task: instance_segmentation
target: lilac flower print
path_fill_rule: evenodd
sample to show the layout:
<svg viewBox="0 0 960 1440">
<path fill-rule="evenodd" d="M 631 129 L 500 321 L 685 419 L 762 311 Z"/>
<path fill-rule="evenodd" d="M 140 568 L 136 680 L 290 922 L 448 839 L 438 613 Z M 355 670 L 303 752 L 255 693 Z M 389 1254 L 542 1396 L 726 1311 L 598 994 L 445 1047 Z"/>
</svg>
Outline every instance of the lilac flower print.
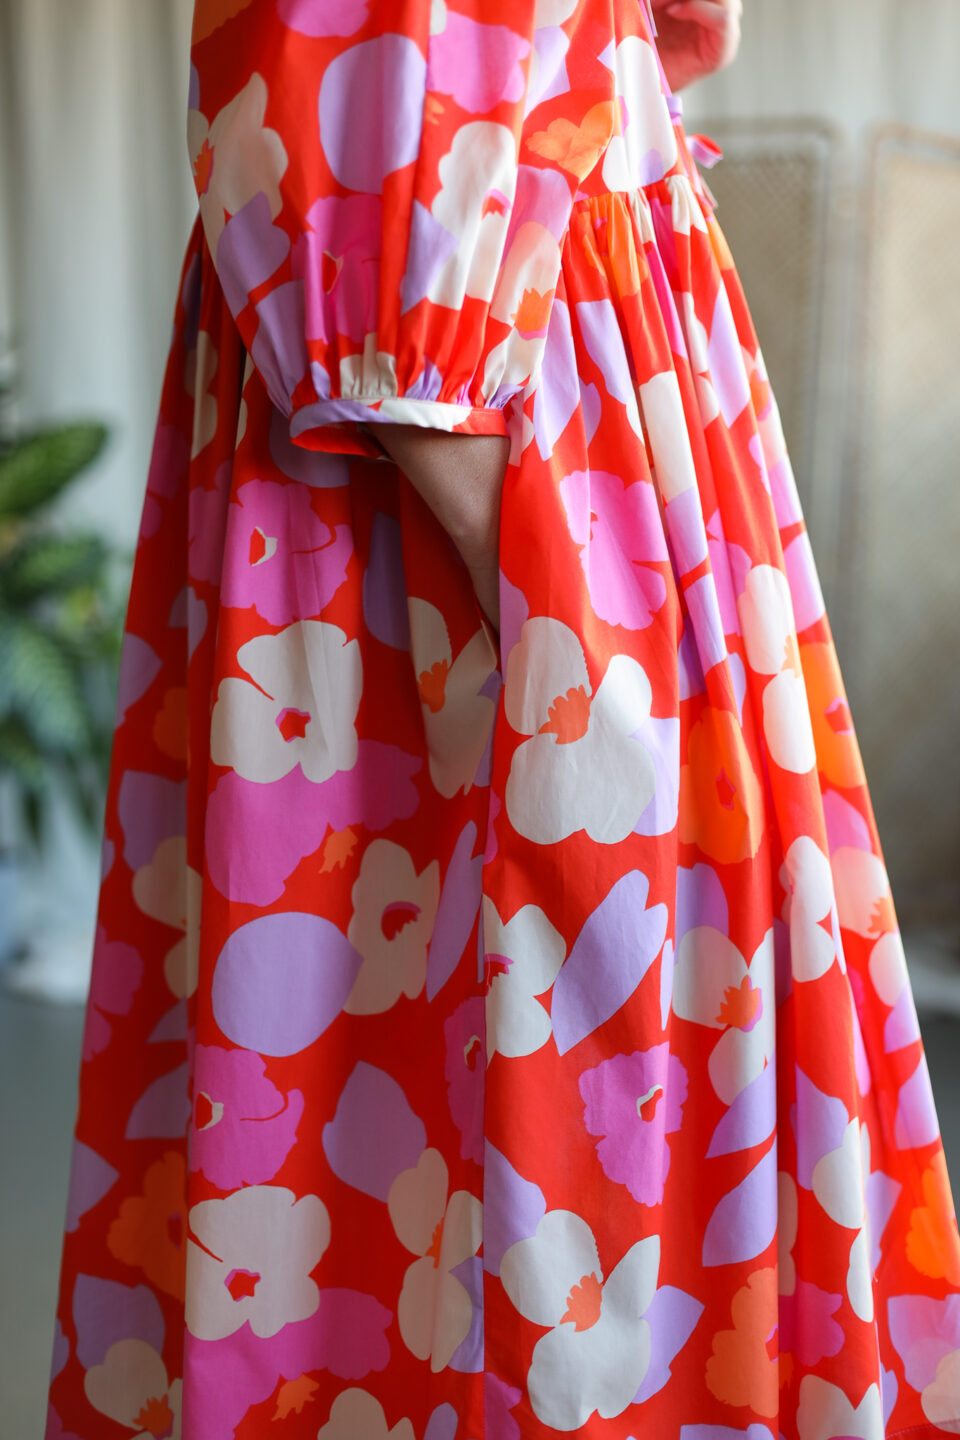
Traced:
<svg viewBox="0 0 960 1440">
<path fill-rule="evenodd" d="M 667 1041 L 648 1050 L 614 1056 L 580 1075 L 579 1089 L 585 1105 L 584 1122 L 589 1133 L 602 1137 L 597 1147 L 598 1159 L 609 1180 L 626 1185 L 634 1199 L 643 1205 L 661 1204 L 670 1162 L 670 1151 L 664 1137 L 679 1130 L 688 1087 L 687 1070 L 678 1058 L 670 1053 Z"/>
</svg>

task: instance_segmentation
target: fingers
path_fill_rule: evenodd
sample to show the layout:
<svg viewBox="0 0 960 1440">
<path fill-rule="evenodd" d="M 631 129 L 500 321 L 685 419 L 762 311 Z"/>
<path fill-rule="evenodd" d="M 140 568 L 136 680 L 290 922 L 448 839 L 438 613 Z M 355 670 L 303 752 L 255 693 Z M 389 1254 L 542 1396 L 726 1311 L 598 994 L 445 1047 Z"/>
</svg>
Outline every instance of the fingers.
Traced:
<svg viewBox="0 0 960 1440">
<path fill-rule="evenodd" d="M 720 30 L 726 28 L 730 20 L 731 13 L 739 17 L 742 10 L 741 0 L 676 0 L 664 6 L 665 13 L 678 20 L 696 23 L 709 29 Z"/>
</svg>

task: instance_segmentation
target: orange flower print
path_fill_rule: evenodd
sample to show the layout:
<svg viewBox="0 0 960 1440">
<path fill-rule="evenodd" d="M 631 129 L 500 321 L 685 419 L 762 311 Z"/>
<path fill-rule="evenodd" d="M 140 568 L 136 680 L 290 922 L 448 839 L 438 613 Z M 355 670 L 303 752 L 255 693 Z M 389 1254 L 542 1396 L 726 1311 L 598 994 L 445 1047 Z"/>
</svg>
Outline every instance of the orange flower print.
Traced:
<svg viewBox="0 0 960 1440">
<path fill-rule="evenodd" d="M 745 1030 L 749 1029 L 760 1008 L 761 1003 L 759 990 L 751 984 L 750 977 L 746 974 L 738 985 L 730 985 L 726 987 L 717 1020 L 720 1024 L 732 1026 Z"/>
<path fill-rule="evenodd" d="M 294 1410 L 298 1415 L 302 1412 L 304 1405 L 312 1401 L 319 1383 L 305 1373 L 294 1379 L 286 1381 L 281 1385 L 277 1397 L 276 1410 L 272 1418 L 276 1420 L 285 1420 Z"/>
<path fill-rule="evenodd" d="M 154 721 L 153 736 L 159 750 L 173 759 L 185 759 L 187 754 L 188 718 L 188 693 L 185 687 L 172 687 L 166 691 L 163 704 Z"/>
<path fill-rule="evenodd" d="M 421 702 L 429 708 L 431 712 L 437 713 L 444 705 L 446 682 L 450 667 L 449 662 L 445 659 L 440 659 L 418 676 L 418 686 Z"/>
<path fill-rule="evenodd" d="M 679 828 L 681 842 L 696 844 L 711 858 L 722 863 L 735 863 L 757 854 L 763 830 L 763 802 L 761 790 L 736 717 L 732 713 L 707 706 L 692 728 L 688 742 L 688 762 L 680 768 Z"/>
<path fill-rule="evenodd" d="M 217 29 L 249 6 L 252 0 L 197 0 L 194 17 L 193 32 L 193 43 L 195 44 L 211 35 Z"/>
<path fill-rule="evenodd" d="M 953 1216 L 954 1207 L 944 1154 L 942 1150 L 934 1153 L 931 1163 L 924 1172 L 922 1182 L 924 1204 L 911 1210 L 910 1225 L 906 1241 L 907 1258 L 917 1271 L 932 1278 L 945 1279 L 953 1286 L 960 1284 L 960 1239 Z"/>
<path fill-rule="evenodd" d="M 205 194 L 209 187 L 214 161 L 214 153 L 208 138 L 204 140 L 194 162 L 194 175 L 198 194 Z"/>
<path fill-rule="evenodd" d="M 581 1277 L 579 1284 L 572 1287 L 568 1296 L 566 1313 L 562 1316 L 561 1323 L 572 1321 L 576 1331 L 588 1329 L 594 1325 L 600 1317 L 602 1294 L 601 1284 L 595 1271 Z"/>
<path fill-rule="evenodd" d="M 544 159 L 551 160 L 581 180 L 592 171 L 600 155 L 606 148 L 613 136 L 619 132 L 619 106 L 613 101 L 603 101 L 590 108 L 579 124 L 565 118 L 558 118 L 552 121 L 546 130 L 536 132 L 530 136 L 527 142 L 530 148 Z"/>
<path fill-rule="evenodd" d="M 769 1335 L 770 1315 L 777 1313 L 777 1271 L 772 1266 L 755 1271 L 733 1297 L 731 1311 L 734 1328 L 717 1332 L 714 1336 L 712 1354 L 706 1365 L 705 1378 L 708 1389 L 720 1400 L 733 1406 L 748 1406 L 759 1415 L 770 1417 L 777 1415 L 779 1404 L 778 1362 L 775 1350 L 776 1327 Z"/>
<path fill-rule="evenodd" d="M 147 1169 L 142 1194 L 124 1199 L 107 1235 L 107 1247 L 117 1259 L 142 1269 L 148 1280 L 166 1293 L 180 1300 L 184 1299 L 186 1169 L 184 1159 L 179 1153 L 171 1151 Z"/>
<path fill-rule="evenodd" d="M 517 330 L 524 336 L 536 335 L 545 330 L 550 317 L 554 295 L 553 289 L 543 292 L 531 287 L 524 290 L 521 300 L 513 318 L 513 322 Z"/>
<path fill-rule="evenodd" d="M 538 730 L 537 734 L 552 733 L 556 735 L 558 744 L 568 744 L 581 738 L 586 734 L 589 722 L 590 702 L 583 685 L 571 687 L 564 694 L 558 696 L 548 708 L 548 719 Z"/>
<path fill-rule="evenodd" d="M 834 647 L 826 643 L 808 643 L 800 646 L 800 656 L 811 714 L 818 769 L 835 785 L 843 789 L 865 784 L 862 760 Z"/>
<path fill-rule="evenodd" d="M 321 873 L 328 873 L 333 870 L 342 868 L 350 858 L 357 844 L 357 833 L 349 826 L 341 831 L 331 831 L 327 836 L 322 848 L 322 856 Z"/>
</svg>

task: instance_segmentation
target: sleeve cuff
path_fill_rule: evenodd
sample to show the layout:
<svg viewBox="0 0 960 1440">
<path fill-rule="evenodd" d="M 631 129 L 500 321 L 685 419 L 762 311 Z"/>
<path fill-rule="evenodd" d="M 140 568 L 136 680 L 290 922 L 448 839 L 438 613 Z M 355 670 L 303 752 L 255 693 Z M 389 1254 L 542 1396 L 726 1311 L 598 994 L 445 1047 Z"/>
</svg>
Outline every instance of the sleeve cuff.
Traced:
<svg viewBox="0 0 960 1440">
<path fill-rule="evenodd" d="M 293 413 L 290 423 L 290 437 L 296 444 L 311 450 L 335 450 L 382 457 L 383 452 L 373 439 L 365 434 L 361 425 L 390 422 L 465 434 L 508 434 L 504 410 L 498 407 L 474 407 L 439 401 L 399 397 L 370 396 L 326 399 L 305 404 Z"/>
</svg>

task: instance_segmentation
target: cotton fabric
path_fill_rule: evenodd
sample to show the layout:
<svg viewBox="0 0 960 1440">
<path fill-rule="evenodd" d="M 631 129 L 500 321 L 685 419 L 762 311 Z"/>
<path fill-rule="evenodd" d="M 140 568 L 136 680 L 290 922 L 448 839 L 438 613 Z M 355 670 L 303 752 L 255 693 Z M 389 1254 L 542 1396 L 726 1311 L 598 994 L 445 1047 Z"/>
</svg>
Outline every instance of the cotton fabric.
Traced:
<svg viewBox="0 0 960 1440">
<path fill-rule="evenodd" d="M 660 64 L 649 11 L 631 0 L 201 0 L 196 9 L 188 138 L 200 209 L 184 262 L 130 597 L 53 1358 L 47 1440 L 172 1436 L 182 1440 L 543 1440 L 543 1436 L 864 1440 L 960 1432 L 960 1238 L 916 1012 L 871 802 L 776 406 L 739 280 L 698 167 L 719 154 L 707 137 L 688 136 Z M 460 556 L 410 483 L 361 427 L 384 420 L 511 439 L 502 506 L 500 636 L 482 615 Z"/>
</svg>

